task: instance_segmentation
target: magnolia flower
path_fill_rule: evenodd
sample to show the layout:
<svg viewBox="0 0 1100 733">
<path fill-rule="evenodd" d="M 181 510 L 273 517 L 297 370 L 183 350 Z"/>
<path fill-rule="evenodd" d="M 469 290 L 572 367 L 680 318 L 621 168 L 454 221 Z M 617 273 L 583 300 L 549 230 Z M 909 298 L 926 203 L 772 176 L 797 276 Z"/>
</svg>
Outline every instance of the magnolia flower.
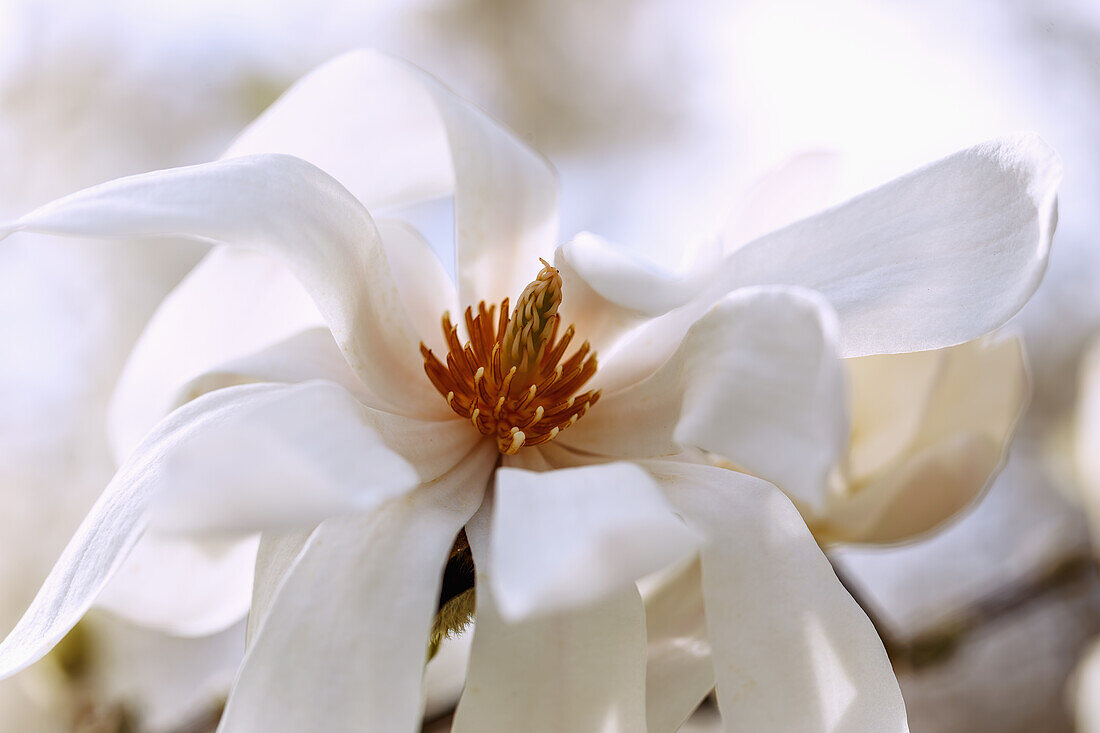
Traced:
<svg viewBox="0 0 1100 733">
<path fill-rule="evenodd" d="M 50 203 L 6 227 L 87 236 L 186 235 L 219 244 L 162 305 L 133 354 L 116 396 L 111 433 L 125 460 L 22 620 L 0 647 L 0 671 L 10 675 L 37 659 L 70 628 L 145 541 L 180 542 L 180 535 L 262 531 L 249 619 L 249 645 L 221 724 L 225 731 L 417 730 L 428 637 L 460 625 L 473 602 L 477 619 L 466 686 L 454 718 L 460 730 L 659 730 L 681 700 L 647 693 L 647 616 L 635 581 L 696 557 L 719 706 L 731 730 L 906 730 L 901 694 L 874 629 L 834 574 L 796 507 L 825 508 L 828 480 L 849 432 L 842 358 L 932 349 L 972 340 L 1005 322 L 1026 301 L 1041 278 L 1054 225 L 1058 160 L 1034 135 L 1001 140 L 964 151 L 823 213 L 749 242 L 684 278 L 671 277 L 590 234 L 557 247 L 556 178 L 547 164 L 494 122 L 418 71 L 374 54 L 354 52 L 307 76 L 244 132 L 221 161 L 120 179 Z M 456 274 L 453 282 L 400 204 L 453 194 Z M 224 622 L 238 607 L 236 598 L 195 611 L 191 630 Z M 740 469 L 710 466 L 713 455 Z"/>
</svg>

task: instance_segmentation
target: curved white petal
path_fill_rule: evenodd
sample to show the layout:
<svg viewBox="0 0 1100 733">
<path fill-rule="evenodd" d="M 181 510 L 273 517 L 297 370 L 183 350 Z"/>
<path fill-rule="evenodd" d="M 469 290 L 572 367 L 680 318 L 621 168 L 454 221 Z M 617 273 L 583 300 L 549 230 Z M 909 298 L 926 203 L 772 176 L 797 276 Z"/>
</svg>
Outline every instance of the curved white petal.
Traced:
<svg viewBox="0 0 1100 733">
<path fill-rule="evenodd" d="M 416 335 L 402 306 L 379 235 L 367 211 L 334 179 L 305 161 L 286 155 L 259 155 L 133 176 L 102 184 L 52 202 L 20 218 L 5 231 L 29 230 L 87 236 L 114 237 L 177 235 L 247 247 L 267 254 L 287 265 L 309 293 L 353 368 L 370 390 L 395 409 L 409 415 L 443 415 L 446 411 L 424 386 L 426 380 L 416 379 L 421 366 Z"/>
<path fill-rule="evenodd" d="M 686 330 L 710 305 L 739 286 L 776 284 L 803 286 L 823 293 L 838 313 L 841 356 L 853 357 L 879 353 L 901 353 L 949 346 L 979 337 L 1003 324 L 1029 299 L 1043 275 L 1056 222 L 1056 189 L 1061 177 L 1061 161 L 1036 135 L 1024 134 L 987 143 L 962 151 L 834 207 L 734 249 L 717 269 L 714 279 L 692 302 L 645 325 L 618 352 L 603 376 L 606 385 L 618 387 L 649 375 L 673 352 Z M 604 284 L 581 273 L 598 292 L 617 303 L 613 280 Z"/>
<path fill-rule="evenodd" d="M 292 384 L 321 378 L 339 385 L 365 404 L 372 405 L 378 402 L 347 364 L 340 349 L 327 328 L 322 326 L 305 330 L 257 351 L 223 363 L 215 365 L 180 388 L 172 404 L 173 409 L 209 392 L 227 387 L 260 382 Z"/>
<path fill-rule="evenodd" d="M 427 664 L 424 675 L 425 701 L 424 717 L 426 721 L 444 719 L 454 710 L 464 688 L 473 635 L 473 623 L 466 629 L 453 637 L 444 637 L 437 652 Z M 431 727 L 426 723 L 425 728 Z"/>
<path fill-rule="evenodd" d="M 850 201 L 756 240 L 735 251 L 726 262 L 723 287 L 768 283 L 800 285 L 822 292 L 839 313 L 841 352 L 845 356 L 916 351 L 953 345 L 978 337 L 1002 325 L 1030 298 L 1044 273 L 1056 219 L 1056 189 L 1061 177 L 1061 164 L 1054 152 L 1035 135 L 1019 135 L 972 147 L 895 180 Z"/>
<path fill-rule="evenodd" d="M 406 312 L 419 337 L 431 348 L 447 353 L 442 334 L 441 317 L 448 310 L 456 320 L 460 311 L 454 283 L 430 245 L 414 227 L 397 219 L 378 219 L 376 223 Z"/>
<path fill-rule="evenodd" d="M 251 601 L 246 631 L 246 644 L 250 646 L 260 625 L 266 617 L 279 586 L 288 571 L 297 560 L 316 528 L 310 528 L 286 531 L 262 533 L 255 561 L 255 570 Z"/>
<path fill-rule="evenodd" d="M 661 270 L 655 264 L 624 248 L 585 231 L 559 248 L 557 256 L 588 282 L 598 284 L 593 291 L 605 298 L 608 303 L 650 317 L 665 313 L 687 303 L 697 295 L 706 273 L 697 271 L 682 275 Z"/>
<path fill-rule="evenodd" d="M 563 301 L 559 309 L 564 323 L 574 324 L 579 338 L 589 341 L 605 363 L 623 337 L 644 324 L 648 318 L 665 313 L 690 301 L 712 275 L 716 258 L 701 254 L 686 272 L 676 273 L 665 271 L 634 253 L 589 232 L 582 232 L 555 251 L 554 264 L 563 278 Z M 615 386 L 619 380 L 605 368 L 600 373 L 600 384 Z"/>
<path fill-rule="evenodd" d="M 417 468 L 388 446 L 400 443 L 384 433 L 389 425 L 340 386 L 320 380 L 287 386 L 246 385 L 213 392 L 183 408 L 229 393 L 237 396 L 230 414 L 219 415 L 186 432 L 186 440 L 177 438 L 157 459 L 158 500 L 150 508 L 150 526 L 166 532 L 215 532 L 254 531 L 310 525 L 337 514 L 366 509 L 410 489 L 419 482 Z"/>
<path fill-rule="evenodd" d="M 273 153 L 289 154 L 306 160 L 332 175 L 370 210 L 450 194 L 455 184 L 446 128 L 431 91 L 416 78 L 424 72 L 373 51 L 355 51 L 326 62 L 293 84 L 285 93 L 238 135 L 223 157 Z"/>
<path fill-rule="evenodd" d="M 491 303 L 515 297 L 539 270 L 538 258 L 551 258 L 558 236 L 558 195 L 556 174 L 548 161 L 530 149 L 507 130 L 430 78 L 426 76 L 422 82 L 431 84 L 433 93 L 447 126 L 455 172 L 455 254 L 460 305 L 471 305 L 483 300 Z"/>
<path fill-rule="evenodd" d="M 455 535 L 478 507 L 497 454 L 492 442 L 483 442 L 448 474 L 371 512 L 332 519 L 318 527 L 288 569 L 255 632 L 218 731 L 233 733 L 363 729 L 412 733 L 419 730 L 423 704 L 422 680 L 429 631 L 439 596 L 442 570 Z"/>
<path fill-rule="evenodd" d="M 249 611 L 258 538 L 192 538 L 146 532 L 96 600 L 95 605 L 136 624 L 175 636 L 203 637 L 223 631 L 242 620 Z"/>
<path fill-rule="evenodd" d="M 507 130 L 423 71 L 378 52 L 353 51 L 325 64 L 296 84 L 236 140 L 228 154 L 282 152 L 302 157 L 330 173 L 371 208 L 449 193 L 452 182 L 455 200 L 455 233 L 459 304 L 463 306 L 515 296 L 538 271 L 538 257 L 550 258 L 557 238 L 557 182 L 552 166 Z"/>
<path fill-rule="evenodd" d="M 632 587 L 638 579 L 691 555 L 697 548 L 697 537 L 676 516 L 650 477 L 639 467 L 629 463 L 614 463 L 538 472 L 502 467 L 496 472 L 495 507 L 492 523 L 493 594 L 503 618 L 511 621 L 583 606 Z"/>
<path fill-rule="evenodd" d="M 846 470 L 849 481 L 860 482 L 872 478 L 898 460 L 915 439 L 937 383 L 943 371 L 947 349 L 937 349 L 903 354 L 884 354 L 848 359 L 845 363 L 849 377 L 851 429 Z"/>
<path fill-rule="evenodd" d="M 839 581 L 794 506 L 781 492 L 767 482 L 720 468 L 672 462 L 650 462 L 648 466 L 687 521 L 706 533 L 709 541 L 700 554 L 708 633 L 714 656 L 718 702 L 726 730 L 751 732 L 773 730 L 830 733 L 900 733 L 908 730 L 902 697 L 884 648 L 869 620 Z"/>
<path fill-rule="evenodd" d="M 632 587 L 585 608 L 513 624 L 502 619 L 493 597 L 489 519 L 491 508 L 489 500 L 466 527 L 477 570 L 477 618 L 465 689 L 455 714 L 454 733 L 509 733 L 520 730 L 536 733 L 558 733 L 562 731 L 592 731 L 600 733 L 625 733 L 645 730 L 645 614 L 637 589 Z"/>
<path fill-rule="evenodd" d="M 412 464 L 422 482 L 432 480 L 448 469 L 482 437 L 465 422 L 452 417 L 439 421 L 426 421 L 386 412 L 371 405 L 376 400 L 347 365 L 327 328 L 318 328 L 303 332 L 255 353 L 217 367 L 186 384 L 175 399 L 176 404 L 181 405 L 211 391 L 235 385 L 263 382 L 282 382 L 291 383 L 319 379 L 333 382 L 344 388 L 361 403 L 357 408 L 361 418 L 374 428 L 385 444 Z"/>
<path fill-rule="evenodd" d="M 836 324 L 828 304 L 814 293 L 795 288 L 744 288 L 728 295 L 693 326 L 674 355 L 653 375 L 632 387 L 607 396 L 557 440 L 584 451 L 634 458 L 661 456 L 678 452 L 682 445 L 708 450 L 755 474 L 769 478 L 802 503 L 817 509 L 823 505 L 827 474 L 835 464 L 848 437 L 843 370 L 835 352 Z"/>
<path fill-rule="evenodd" d="M 883 543 L 907 539 L 934 529 L 974 501 L 999 471 L 1029 396 L 1029 383 L 1022 343 L 1016 337 L 988 337 L 935 352 L 869 357 L 852 372 L 853 393 L 858 395 L 853 434 L 849 481 L 846 491 L 832 494 L 820 527 L 814 526 L 819 539 Z M 917 401 L 900 396 L 908 388 L 918 396 Z M 876 433 L 890 435 L 889 439 L 873 440 Z"/>
<path fill-rule="evenodd" d="M 1017 336 L 993 335 L 943 350 L 943 361 L 913 441 L 908 447 L 913 451 L 932 446 L 955 434 L 973 434 L 986 436 L 999 447 L 1005 447 L 1029 398 L 1029 376 L 1023 341 Z"/>
<path fill-rule="evenodd" d="M 108 410 L 108 436 L 116 463 L 121 463 L 155 423 L 178 405 L 184 385 L 197 376 L 246 357 L 307 329 L 327 327 L 308 293 L 283 264 L 260 253 L 238 247 L 220 246 L 213 248 L 158 307 L 131 352 L 117 384 Z"/>
<path fill-rule="evenodd" d="M 278 516 L 285 523 L 295 518 L 291 511 L 319 514 L 323 510 L 349 510 L 368 506 L 415 484 L 415 473 L 404 460 L 380 447 L 371 428 L 346 419 L 348 410 L 337 393 L 353 404 L 355 400 L 334 385 L 313 383 L 291 387 L 259 384 L 219 390 L 178 409 L 163 420 L 120 468 L 69 543 L 23 618 L 0 646 L 0 676 L 9 676 L 40 658 L 74 626 L 122 564 L 147 527 L 156 523 L 181 529 L 252 529 L 258 516 Z M 281 486 L 282 476 L 272 475 L 296 457 L 302 469 L 308 466 L 307 457 L 328 459 L 326 442 L 331 436 L 303 433 L 301 419 L 308 416 L 308 421 L 341 435 L 356 435 L 358 454 L 313 470 L 314 485 L 305 487 Z M 255 507 L 240 503 L 241 491 L 263 500 L 263 506 Z M 340 409 L 327 419 L 313 411 L 327 404 Z M 287 445 L 286 438 L 306 437 L 304 445 Z M 231 467 L 232 477 L 215 473 L 216 468 Z M 164 509 L 169 499 L 176 512 L 165 515 Z M 289 488 L 290 495 L 280 494 L 278 488 Z M 212 431 L 222 438 L 211 443 Z M 221 492 L 210 498 L 210 488 Z M 229 477 L 245 484 L 229 483 Z M 266 441 L 251 440 L 262 435 Z"/>
<path fill-rule="evenodd" d="M 132 352 L 111 403 L 109 426 L 116 458 L 120 462 L 156 421 L 173 408 L 211 389 L 257 381 L 295 382 L 318 377 L 341 384 L 367 405 L 382 406 L 352 370 L 305 290 L 282 264 L 257 253 L 237 248 L 216 247 L 161 305 Z M 412 325 L 431 347 L 441 342 L 440 317 L 444 310 L 455 310 L 454 287 L 434 253 L 412 228 L 394 220 L 376 221 L 401 298 Z"/>
<path fill-rule="evenodd" d="M 553 263 L 563 280 L 562 288 L 563 298 L 558 311 L 564 323 L 574 325 L 579 338 L 588 341 L 601 356 L 625 334 L 643 322 L 644 318 L 640 313 L 607 300 L 590 286 L 585 279 L 573 266 L 567 252 L 571 249 L 585 246 L 588 241 L 603 242 L 596 235 L 581 233 L 568 243 L 556 249 Z"/>
<path fill-rule="evenodd" d="M 701 569 L 698 560 L 694 560 L 685 567 L 663 576 L 656 586 L 642 591 L 646 609 L 647 651 L 646 700 L 648 733 L 671 733 L 678 730 L 715 686 L 715 680 L 710 643 L 707 635 L 704 601 L 701 584 Z"/>
<path fill-rule="evenodd" d="M 822 542 L 853 542 L 883 544 L 904 541 L 934 530 L 974 502 L 997 473 L 1005 458 L 1004 445 L 980 434 L 959 433 L 910 456 L 898 466 L 868 485 L 860 487 L 850 494 L 832 497 L 821 521 L 812 523 L 815 536 Z"/>
</svg>

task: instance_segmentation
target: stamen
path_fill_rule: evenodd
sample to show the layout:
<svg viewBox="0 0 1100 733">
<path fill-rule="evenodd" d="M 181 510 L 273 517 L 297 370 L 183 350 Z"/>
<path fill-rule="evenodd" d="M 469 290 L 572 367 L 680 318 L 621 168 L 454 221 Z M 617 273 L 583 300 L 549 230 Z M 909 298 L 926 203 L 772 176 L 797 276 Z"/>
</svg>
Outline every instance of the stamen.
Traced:
<svg viewBox="0 0 1100 733">
<path fill-rule="evenodd" d="M 567 359 L 563 360 L 576 331 L 570 324 L 558 337 L 561 321 L 558 310 L 562 300 L 562 282 L 558 271 L 543 260 L 544 267 L 518 298 L 512 311 L 507 298 L 500 303 L 500 311 L 483 301 L 464 310 L 464 324 L 469 341 L 463 344 L 449 313 L 443 313 L 441 324 L 448 352 L 444 363 L 421 343 L 426 375 L 454 412 L 469 421 L 482 434 L 496 437 L 499 451 L 512 456 L 525 446 L 541 445 L 556 438 L 562 430 L 576 423 L 599 398 L 599 390 L 577 394 L 596 372 L 597 361 L 587 340 Z"/>
</svg>

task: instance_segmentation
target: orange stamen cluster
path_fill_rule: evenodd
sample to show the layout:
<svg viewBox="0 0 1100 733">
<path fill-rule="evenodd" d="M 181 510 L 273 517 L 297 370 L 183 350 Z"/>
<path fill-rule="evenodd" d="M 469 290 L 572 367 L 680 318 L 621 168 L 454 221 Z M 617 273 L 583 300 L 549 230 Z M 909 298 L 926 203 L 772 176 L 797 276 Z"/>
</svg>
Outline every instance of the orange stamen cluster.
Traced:
<svg viewBox="0 0 1100 733">
<path fill-rule="evenodd" d="M 539 445 L 553 440 L 563 430 L 577 422 L 600 397 L 599 390 L 576 393 L 596 373 L 597 361 L 587 340 L 566 360 L 562 360 L 575 334 L 571 324 L 558 340 L 560 318 L 557 313 L 561 300 L 561 278 L 557 270 L 543 260 L 544 268 L 518 299 L 515 310 L 509 315 L 507 298 L 503 300 L 497 317 L 495 305 L 487 307 L 484 301 L 479 303 L 476 316 L 469 306 L 465 312 L 465 326 L 469 340 L 463 345 L 448 312 L 442 316 L 442 328 L 448 348 L 445 365 L 422 342 L 421 347 L 427 376 L 455 413 L 471 422 L 483 435 L 495 437 L 501 454 L 514 455 L 521 447 Z"/>
</svg>

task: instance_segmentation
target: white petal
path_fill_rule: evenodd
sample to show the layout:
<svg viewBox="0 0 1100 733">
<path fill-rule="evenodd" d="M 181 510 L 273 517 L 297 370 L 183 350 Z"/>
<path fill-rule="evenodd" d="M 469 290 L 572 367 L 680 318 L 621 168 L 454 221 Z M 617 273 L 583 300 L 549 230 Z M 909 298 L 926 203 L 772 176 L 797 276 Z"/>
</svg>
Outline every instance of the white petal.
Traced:
<svg viewBox="0 0 1100 733">
<path fill-rule="evenodd" d="M 593 234 L 581 233 L 570 242 L 557 248 L 553 263 L 563 280 L 563 299 L 558 311 L 564 323 L 574 325 L 580 338 L 588 341 L 601 356 L 625 334 L 643 322 L 643 316 L 638 312 L 611 302 L 591 287 L 584 277 L 574 267 L 567 252 L 570 248 L 583 246 L 586 241 L 598 239 Z"/>
<path fill-rule="evenodd" d="M 378 399 L 369 393 L 347 365 L 328 330 L 321 328 L 303 332 L 251 355 L 217 367 L 193 380 L 182 389 L 175 402 L 181 405 L 210 391 L 236 385 L 263 382 L 285 382 L 293 384 L 304 380 L 323 379 L 337 383 L 364 404 L 357 405 L 359 417 L 375 429 L 386 445 L 411 463 L 422 481 L 432 480 L 453 466 L 461 456 L 466 454 L 481 436 L 464 421 L 452 418 L 436 422 L 431 422 L 389 413 L 369 405 Z"/>
<path fill-rule="evenodd" d="M 298 333 L 257 351 L 223 363 L 216 364 L 181 387 L 173 401 L 173 409 L 209 392 L 227 387 L 260 382 L 292 384 L 317 379 L 321 379 L 335 383 L 347 390 L 361 402 L 370 405 L 377 402 L 345 361 L 341 351 L 327 328 L 315 327 Z"/>
<path fill-rule="evenodd" d="M 393 274 L 407 314 L 419 337 L 431 348 L 447 353 L 442 335 L 441 316 L 448 310 L 456 319 L 460 311 L 454 284 L 429 244 L 412 226 L 395 219 L 378 219 L 377 224 Z"/>
<path fill-rule="evenodd" d="M 721 468 L 670 462 L 647 463 L 687 521 L 707 533 L 709 542 L 700 553 L 708 632 L 713 650 L 718 702 L 726 730 L 752 732 L 769 730 L 832 733 L 907 732 L 904 704 L 886 653 L 870 621 L 838 580 L 794 506 L 772 484 Z"/>
<path fill-rule="evenodd" d="M 294 382 L 323 378 L 340 384 L 366 404 L 381 408 L 383 401 L 371 394 L 349 365 L 327 326 L 307 326 L 322 322 L 306 293 L 280 264 L 253 252 L 217 247 L 164 302 L 139 341 L 116 390 L 110 416 L 117 457 L 120 462 L 160 417 L 183 403 L 213 389 L 253 382 Z M 429 316 L 432 330 L 424 339 L 440 339 L 439 318 L 443 311 L 453 307 L 454 289 L 435 256 L 414 231 L 398 222 L 386 220 L 377 223 L 407 312 L 417 329 L 426 329 Z"/>
<path fill-rule="evenodd" d="M 289 154 L 306 160 L 332 175 L 370 210 L 450 194 L 455 183 L 446 129 L 430 90 L 416 78 L 427 76 L 413 67 L 371 51 L 355 51 L 329 61 L 300 79 L 239 135 L 223 157 L 271 153 Z"/>
<path fill-rule="evenodd" d="M 473 624 L 452 638 L 443 638 L 437 652 L 427 665 L 424 673 L 425 705 L 424 716 L 426 720 L 442 719 L 451 714 L 455 708 L 464 688 L 473 635 Z"/>
<path fill-rule="evenodd" d="M 136 624 L 175 636 L 202 637 L 221 632 L 243 619 L 249 610 L 258 537 L 252 536 L 244 539 L 222 538 L 188 538 L 147 531 L 97 599 L 95 605 Z"/>
<path fill-rule="evenodd" d="M 1019 337 L 994 335 L 942 350 L 943 361 L 916 434 L 909 448 L 915 450 L 934 445 L 955 434 L 973 434 L 987 436 L 999 447 L 1005 447 L 1029 397 L 1028 369 L 1022 341 Z"/>
<path fill-rule="evenodd" d="M 559 310 L 565 324 L 575 324 L 578 337 L 589 341 L 605 363 L 600 373 L 601 385 L 616 386 L 621 380 L 615 375 L 619 368 L 606 358 L 614 354 L 613 348 L 631 331 L 640 327 L 652 316 L 663 314 L 691 300 L 712 275 L 718 257 L 700 254 L 687 272 L 675 273 L 665 271 L 631 251 L 588 232 L 582 232 L 556 250 L 554 264 L 563 278 L 563 301 Z"/>
<path fill-rule="evenodd" d="M 698 292 L 706 273 L 695 271 L 685 276 L 665 271 L 631 251 L 613 244 L 598 236 L 585 232 L 559 248 L 557 258 L 566 263 L 609 303 L 631 311 L 651 317 L 665 313 L 690 301 Z"/>
<path fill-rule="evenodd" d="M 387 446 L 398 442 L 378 430 L 388 426 L 377 419 L 377 413 L 360 404 L 351 394 L 331 382 L 315 381 L 290 386 L 246 385 L 213 392 L 179 410 L 231 393 L 237 396 L 230 414 L 222 414 L 186 431 L 184 440 L 177 437 L 158 460 L 158 497 L 150 512 L 150 525 L 166 532 L 227 531 L 253 531 L 311 525 L 333 515 L 372 507 L 415 486 L 419 481 L 416 468 Z"/>
<path fill-rule="evenodd" d="M 789 288 L 744 288 L 728 295 L 692 327 L 674 355 L 656 373 L 633 387 L 608 395 L 557 440 L 587 452 L 638 458 L 673 454 L 683 446 L 693 446 L 718 454 L 748 471 L 769 478 L 810 508 L 823 506 L 827 474 L 839 458 L 848 435 L 843 371 L 835 351 L 835 320 L 827 304 L 813 292 Z"/>
<path fill-rule="evenodd" d="M 872 478 L 898 460 L 913 442 L 932 397 L 932 393 L 943 370 L 946 350 L 938 349 L 928 351 L 860 357 L 844 361 L 849 375 L 851 414 L 851 432 L 846 470 L 850 481 L 861 482 Z"/>
<path fill-rule="evenodd" d="M 253 354 L 308 329 L 327 326 L 307 292 L 284 265 L 257 252 L 237 247 L 218 246 L 214 248 L 159 305 L 131 352 L 109 405 L 108 435 L 116 462 L 120 464 L 157 422 L 180 403 L 182 389 L 192 378 Z"/>
<path fill-rule="evenodd" d="M 646 703 L 647 707 L 647 730 L 652 733 L 677 731 L 714 687 L 715 677 L 707 631 L 699 561 L 694 560 L 685 567 L 663 576 L 656 587 L 643 590 L 646 610 L 647 645 Z"/>
<path fill-rule="evenodd" d="M 515 296 L 539 270 L 538 257 L 550 258 L 557 238 L 557 182 L 551 166 L 507 130 L 419 69 L 372 51 L 354 51 L 325 64 L 294 86 L 240 137 L 228 154 L 279 152 L 297 155 L 328 171 L 371 208 L 449 193 L 449 183 L 454 184 L 459 304 L 463 306 Z"/>
<path fill-rule="evenodd" d="M 956 344 L 979 337 L 1003 324 L 1030 298 L 1044 273 L 1056 221 L 1056 189 L 1061 177 L 1061 164 L 1054 152 L 1035 135 L 1019 135 L 976 146 L 909 174 L 833 208 L 733 249 L 716 271 L 715 279 L 690 303 L 647 324 L 619 349 L 601 378 L 609 389 L 650 375 L 673 351 L 687 329 L 709 306 L 734 289 L 750 285 L 786 284 L 818 290 L 829 300 L 839 316 L 840 354 L 845 357 L 927 350 Z M 590 286 L 617 303 L 615 288 L 589 279 Z"/>
<path fill-rule="evenodd" d="M 881 478 L 846 495 L 832 497 L 821 521 L 810 523 L 820 542 L 894 543 L 910 539 L 934 530 L 974 502 L 999 471 L 1005 457 L 1004 445 L 979 434 L 961 433 L 945 438 L 939 443 L 914 454 Z"/>
<path fill-rule="evenodd" d="M 853 425 L 853 449 L 863 447 L 850 463 L 853 468 L 846 492 L 832 494 L 822 524 L 814 528 L 820 539 L 868 542 L 896 542 L 933 530 L 974 501 L 999 471 L 1029 395 L 1027 368 L 1020 339 L 989 337 L 935 352 L 867 357 L 874 364 L 862 364 L 853 373 L 853 389 L 868 405 L 880 395 L 878 410 L 861 410 L 862 422 Z M 889 397 L 908 388 L 923 398 L 919 402 Z M 878 431 L 893 436 L 885 442 L 868 439 Z M 923 378 L 928 372 L 934 377 L 928 384 Z M 876 456 L 872 449 L 886 449 Z"/>
<path fill-rule="evenodd" d="M 591 731 L 603 733 L 623 733 L 645 730 L 645 631 L 644 610 L 636 588 L 630 588 L 582 610 L 572 611 L 510 625 L 501 617 L 493 597 L 489 533 L 490 506 L 485 505 L 466 528 L 477 567 L 477 617 L 466 687 L 457 709 L 453 729 L 455 733 L 509 733 L 520 730 L 536 733 L 558 733 L 562 731 Z"/>
<path fill-rule="evenodd" d="M 439 596 L 442 570 L 455 535 L 478 507 L 497 454 L 492 442 L 484 442 L 452 471 L 406 496 L 369 513 L 328 520 L 312 534 L 276 591 L 265 618 L 260 623 L 226 707 L 219 731 L 230 733 L 370 729 L 397 733 L 419 731 L 423 703 L 422 680 L 429 631 Z"/>
<path fill-rule="evenodd" d="M 260 155 L 127 177 L 93 187 L 47 204 L 16 221 L 6 231 L 29 230 L 87 236 L 114 237 L 177 235 L 253 248 L 284 262 L 309 292 L 351 365 L 370 390 L 395 409 L 411 415 L 441 415 L 446 413 L 441 401 L 424 388 L 427 379 L 415 379 L 421 368 L 418 339 L 402 307 L 379 235 L 367 211 L 338 182 L 307 162 L 285 155 Z"/>
<path fill-rule="evenodd" d="M 464 103 L 436 82 L 431 88 L 447 125 L 456 178 L 455 201 L 455 253 L 460 304 L 471 305 L 483 300 L 491 303 L 515 297 L 540 269 L 539 258 L 551 258 L 559 235 L 557 177 L 549 162 L 531 150 L 518 139 L 474 107 Z"/>
<path fill-rule="evenodd" d="M 747 284 L 792 284 L 820 290 L 834 306 L 839 317 L 843 356 L 918 351 L 957 344 L 980 336 L 1002 325 L 1029 299 L 1043 275 L 1056 222 L 1056 189 L 1061 177 L 1061 164 L 1054 152 L 1035 135 L 1019 135 L 970 148 L 886 184 L 848 202 L 745 245 L 728 258 L 723 279 L 725 289 Z"/>
<path fill-rule="evenodd" d="M 539 472 L 503 467 L 496 472 L 495 510 L 492 522 L 493 592 L 502 615 L 509 621 L 585 605 L 633 586 L 636 580 L 691 555 L 697 548 L 697 538 L 673 512 L 646 471 L 630 463 L 614 463 Z"/>
<path fill-rule="evenodd" d="M 365 456 L 326 467 L 328 484 L 291 488 L 292 495 L 284 496 L 265 483 L 293 452 L 305 466 L 303 446 L 286 446 L 278 441 L 302 430 L 296 421 L 324 401 L 339 403 L 332 384 L 314 383 L 300 386 L 247 385 L 214 392 L 175 411 L 159 424 L 120 468 L 73 537 L 22 619 L 0 646 L 0 677 L 13 674 L 41 657 L 72 628 L 97 597 L 158 513 L 162 522 L 189 529 L 244 529 L 259 511 L 270 515 L 280 509 L 308 510 L 318 515 L 317 507 L 345 510 L 372 505 L 378 498 L 404 490 L 415 482 L 415 474 L 404 460 L 377 447 L 367 427 L 330 418 L 327 426 L 336 432 L 356 435 L 361 441 L 355 448 Z M 225 482 L 226 477 L 188 463 L 215 458 L 224 466 L 227 452 L 243 458 L 232 465 L 235 478 L 256 481 L 267 493 L 246 484 L 245 488 L 261 495 L 264 507 L 236 504 L 241 486 Z M 202 497 L 212 487 L 221 491 L 207 514 L 171 493 Z M 245 444 L 260 431 L 255 419 L 260 418 L 268 440 L 257 445 Z M 165 498 L 174 498 L 177 514 L 164 516 Z M 201 488 L 179 481 L 182 473 L 201 479 Z M 325 456 L 324 436 L 314 434 L 311 442 Z M 220 443 L 210 444 L 210 431 L 219 427 Z M 359 469 L 355 476 L 340 476 L 340 469 Z M 232 426 L 239 426 L 247 440 L 239 441 Z M 245 448 L 258 448 L 259 455 L 248 456 Z M 215 450 L 215 456 L 204 455 L 200 447 Z M 279 456 L 279 449 L 287 449 L 288 457 Z M 303 493 L 302 488 L 313 489 L 318 494 Z M 312 419 L 314 426 L 323 421 L 319 416 Z"/>
<path fill-rule="evenodd" d="M 286 574 L 298 559 L 316 528 L 310 528 L 278 532 L 266 532 L 262 534 L 256 557 L 254 582 L 246 632 L 246 643 L 250 646 L 260 626 L 267 615 L 276 593 Z"/>
</svg>

